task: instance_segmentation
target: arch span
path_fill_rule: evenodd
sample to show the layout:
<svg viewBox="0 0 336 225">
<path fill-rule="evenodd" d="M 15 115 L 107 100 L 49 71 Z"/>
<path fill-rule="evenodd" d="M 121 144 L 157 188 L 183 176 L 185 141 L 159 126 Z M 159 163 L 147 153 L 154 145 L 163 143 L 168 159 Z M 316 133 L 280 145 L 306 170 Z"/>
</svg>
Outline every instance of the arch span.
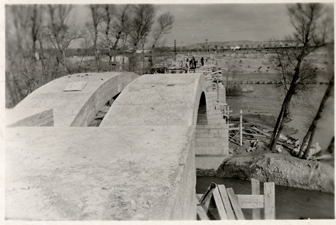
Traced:
<svg viewBox="0 0 336 225">
<path fill-rule="evenodd" d="M 144 75 L 135 80 L 128 86 L 123 91 L 105 117 L 101 124 L 102 127 L 111 126 L 141 126 L 145 125 L 164 126 L 189 126 L 196 125 L 197 116 L 200 98 L 202 92 L 205 88 L 203 75 L 199 74 L 188 74 L 180 75 L 165 74 L 161 75 Z"/>
<path fill-rule="evenodd" d="M 8 125 L 21 126 L 53 126 L 57 127 L 80 126 L 87 126 L 96 114 L 99 109 L 109 100 L 123 90 L 125 86 L 138 77 L 138 74 L 127 72 L 109 72 L 105 73 L 85 73 L 69 75 L 56 79 L 41 87 L 29 95 L 13 109 L 9 110 L 6 116 L 6 121 Z M 64 91 L 71 83 L 73 87 L 79 84 L 85 85 L 82 90 L 68 91 Z M 35 115 L 40 113 L 40 117 Z"/>
</svg>

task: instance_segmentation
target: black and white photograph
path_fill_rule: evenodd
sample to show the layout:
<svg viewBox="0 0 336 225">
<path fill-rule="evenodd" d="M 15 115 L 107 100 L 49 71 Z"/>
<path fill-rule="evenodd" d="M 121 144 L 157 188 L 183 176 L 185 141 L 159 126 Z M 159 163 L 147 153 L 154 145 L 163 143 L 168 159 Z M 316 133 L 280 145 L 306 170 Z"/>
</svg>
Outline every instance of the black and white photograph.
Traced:
<svg viewBox="0 0 336 225">
<path fill-rule="evenodd" d="M 104 1 L 83 1 L 23 2 L 5 0 L 3 6 L 2 67 L 3 103 L 0 158 L 4 173 L 0 175 L 3 193 L 0 198 L 3 207 L 5 223 L 36 222 L 92 221 L 129 222 L 192 221 L 202 223 L 218 220 L 228 224 L 240 219 L 239 224 L 252 223 L 260 220 L 299 221 L 303 224 L 335 223 L 334 95 L 334 1 L 312 2 L 305 1 L 215 2 L 143 1 L 136 2 Z"/>
</svg>

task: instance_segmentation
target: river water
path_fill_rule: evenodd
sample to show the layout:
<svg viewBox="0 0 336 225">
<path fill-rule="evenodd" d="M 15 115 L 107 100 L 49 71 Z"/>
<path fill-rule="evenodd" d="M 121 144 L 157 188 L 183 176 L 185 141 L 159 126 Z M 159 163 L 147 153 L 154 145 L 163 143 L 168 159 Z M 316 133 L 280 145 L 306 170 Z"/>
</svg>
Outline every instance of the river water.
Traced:
<svg viewBox="0 0 336 225">
<path fill-rule="evenodd" d="M 233 112 L 233 114 L 238 115 L 240 110 L 243 110 L 243 114 L 265 114 L 277 117 L 281 107 L 284 96 L 283 90 L 271 84 L 247 84 L 255 90 L 252 92 L 244 93 L 240 96 L 227 96 L 227 102 Z M 310 90 L 299 96 L 294 96 L 292 100 L 291 109 L 291 115 L 292 121 L 288 123 L 288 126 L 298 130 L 298 132 L 291 136 L 298 138 L 302 141 L 304 136 L 307 131 L 309 126 L 317 111 L 321 100 L 328 85 L 323 84 L 321 85 L 310 85 Z M 318 122 L 316 132 L 313 141 L 313 143 L 319 142 L 319 144 L 323 150 L 328 147 L 334 134 L 334 96 L 332 95 L 327 101 L 326 106 L 323 111 L 322 116 Z"/>
<path fill-rule="evenodd" d="M 334 195 L 329 193 L 325 193 L 317 191 L 314 191 L 275 185 L 275 203 L 276 219 L 315 219 L 335 219 L 334 210 Z M 201 194 L 205 193 L 209 185 L 213 182 L 219 184 L 224 184 L 226 188 L 232 188 L 236 194 L 251 194 L 251 185 L 250 181 L 209 177 L 197 177 L 196 193 Z M 251 210 L 249 209 L 244 209 L 243 211 L 246 219 L 252 219 Z M 263 184 L 261 184 L 261 193 L 263 193 Z"/>
</svg>

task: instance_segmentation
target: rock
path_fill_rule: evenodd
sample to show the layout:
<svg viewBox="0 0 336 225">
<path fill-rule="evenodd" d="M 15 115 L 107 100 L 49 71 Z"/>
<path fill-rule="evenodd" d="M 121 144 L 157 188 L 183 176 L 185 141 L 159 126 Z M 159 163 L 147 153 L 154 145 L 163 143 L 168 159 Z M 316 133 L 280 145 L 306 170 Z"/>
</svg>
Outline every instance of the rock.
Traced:
<svg viewBox="0 0 336 225">
<path fill-rule="evenodd" d="M 293 149 L 292 150 L 291 154 L 293 155 L 297 155 L 299 152 L 300 146 L 298 146 Z"/>
<path fill-rule="evenodd" d="M 276 146 L 275 150 L 279 153 L 280 153 L 284 150 L 283 149 L 282 145 L 276 145 Z"/>
<path fill-rule="evenodd" d="M 321 152 L 321 147 L 320 147 L 318 142 L 317 142 L 311 146 L 308 157 L 309 159 L 312 158 L 312 157 L 320 152 Z"/>
<path fill-rule="evenodd" d="M 282 134 L 281 133 L 279 139 L 283 141 L 287 141 L 288 138 L 284 135 Z"/>
</svg>

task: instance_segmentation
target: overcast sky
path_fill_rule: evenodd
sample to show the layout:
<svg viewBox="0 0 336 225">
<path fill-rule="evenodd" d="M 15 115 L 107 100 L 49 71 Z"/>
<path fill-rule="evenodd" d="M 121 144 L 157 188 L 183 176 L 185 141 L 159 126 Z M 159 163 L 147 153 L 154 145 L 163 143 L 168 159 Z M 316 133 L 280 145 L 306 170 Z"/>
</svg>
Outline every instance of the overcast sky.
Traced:
<svg viewBox="0 0 336 225">
<path fill-rule="evenodd" d="M 293 30 L 287 11 L 286 4 L 259 4 L 255 3 L 253 4 L 193 4 L 155 5 L 156 9 L 156 16 L 160 15 L 165 12 L 171 12 L 175 17 L 175 21 L 171 33 L 164 36 L 166 46 L 173 46 L 175 38 L 177 42 L 177 46 L 203 42 L 208 38 L 208 42 L 244 40 L 259 41 L 267 41 L 271 39 L 283 39 L 286 35 L 291 34 Z M 80 21 L 88 21 L 90 12 L 87 7 L 83 5 L 81 6 L 76 6 L 76 15 Z"/>
</svg>

